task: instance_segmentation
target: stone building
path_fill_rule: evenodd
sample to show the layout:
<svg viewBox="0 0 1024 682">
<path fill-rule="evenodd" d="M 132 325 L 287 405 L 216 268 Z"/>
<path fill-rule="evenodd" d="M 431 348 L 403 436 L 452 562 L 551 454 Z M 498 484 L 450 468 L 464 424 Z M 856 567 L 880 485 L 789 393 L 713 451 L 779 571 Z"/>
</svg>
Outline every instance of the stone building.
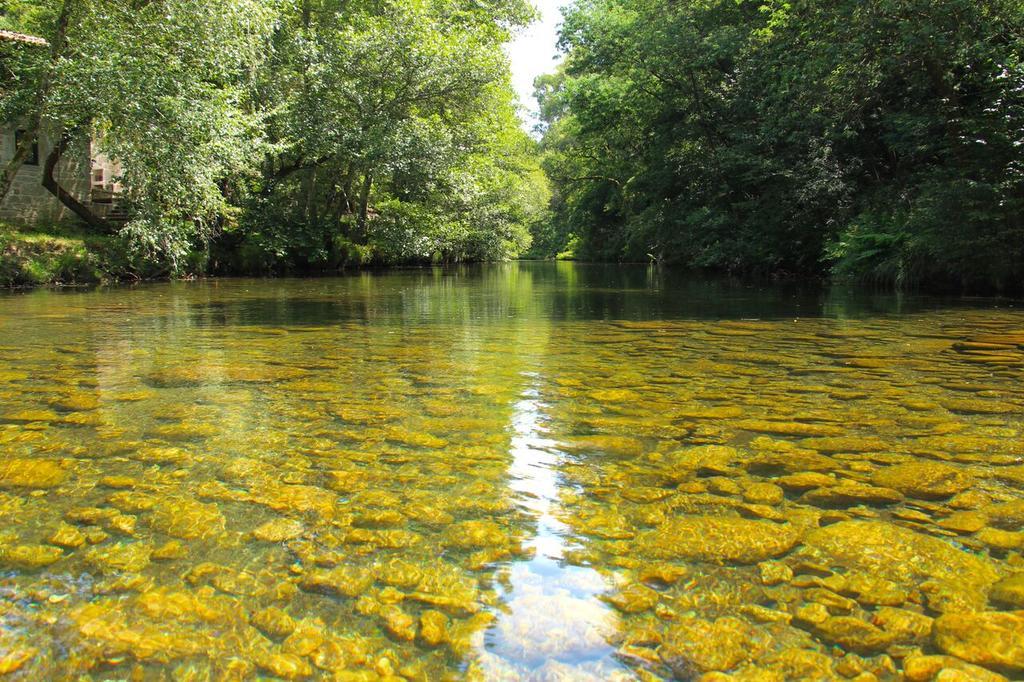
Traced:
<svg viewBox="0 0 1024 682">
<path fill-rule="evenodd" d="M 54 196 L 42 184 L 44 164 L 53 147 L 50 137 L 43 132 L 39 137 L 27 161 L 21 166 L 7 195 L 0 204 L 0 220 L 23 224 L 41 224 L 76 220 L 75 216 Z M 64 189 L 100 216 L 106 216 L 116 211 L 116 198 L 121 189 L 115 182 L 120 170 L 116 163 L 100 154 L 94 153 L 93 144 L 89 143 L 84 148 L 72 149 L 63 155 L 55 170 L 54 176 Z M 0 122 L 0 164 L 5 165 L 13 156 L 22 131 L 17 122 Z M 47 44 L 44 39 L 23 34 L 0 30 L 0 50 L 44 48 Z"/>
</svg>

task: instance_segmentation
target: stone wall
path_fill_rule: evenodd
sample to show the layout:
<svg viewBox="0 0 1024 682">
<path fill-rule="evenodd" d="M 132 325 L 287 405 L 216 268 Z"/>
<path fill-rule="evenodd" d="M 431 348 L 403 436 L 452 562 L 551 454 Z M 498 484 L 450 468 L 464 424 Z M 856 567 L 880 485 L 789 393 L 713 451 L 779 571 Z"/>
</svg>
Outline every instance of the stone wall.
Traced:
<svg viewBox="0 0 1024 682">
<path fill-rule="evenodd" d="M 43 164 L 52 147 L 45 135 L 39 141 L 38 165 L 24 164 L 20 169 L 8 194 L 0 205 L 0 219 L 14 223 L 27 224 L 39 224 L 72 221 L 76 218 L 49 192 L 42 185 Z M 90 196 L 90 160 L 88 151 L 69 151 L 58 165 L 55 174 L 62 186 L 81 201 L 88 203 Z M 6 164 L 15 152 L 15 129 L 10 127 L 0 127 L 0 164 Z"/>
</svg>

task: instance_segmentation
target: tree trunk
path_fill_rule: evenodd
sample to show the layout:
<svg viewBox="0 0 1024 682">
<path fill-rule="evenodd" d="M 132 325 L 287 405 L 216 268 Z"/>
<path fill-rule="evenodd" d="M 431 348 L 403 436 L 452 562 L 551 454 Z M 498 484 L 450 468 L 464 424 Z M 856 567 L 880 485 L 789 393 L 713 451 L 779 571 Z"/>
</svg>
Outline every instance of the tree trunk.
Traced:
<svg viewBox="0 0 1024 682">
<path fill-rule="evenodd" d="M 346 170 L 341 185 L 341 189 L 342 199 L 340 212 L 347 215 L 353 213 L 352 204 L 352 198 L 353 184 L 355 172 L 353 168 L 353 163 L 346 164 Z"/>
<path fill-rule="evenodd" d="M 339 188 L 331 205 L 330 219 L 329 223 L 333 229 L 341 227 L 342 217 L 345 212 L 348 199 L 344 195 L 343 191 Z"/>
<path fill-rule="evenodd" d="M 28 127 L 14 154 L 0 175 L 0 204 L 4 199 L 9 191 L 18 172 L 31 151 L 33 145 L 37 140 L 41 126 L 45 104 L 50 88 L 52 77 L 52 68 L 63 53 L 66 45 L 66 35 L 74 0 L 64 0 L 57 22 L 54 36 L 50 44 L 50 63 L 48 69 L 44 71 L 37 95 L 35 111 Z"/>
<path fill-rule="evenodd" d="M 314 165 L 310 170 L 307 182 L 306 211 L 306 219 L 307 225 L 315 226 L 318 222 L 317 187 L 318 166 Z"/>
<path fill-rule="evenodd" d="M 361 187 L 359 210 L 357 225 L 358 238 L 365 240 L 369 200 L 373 179 L 372 171 L 367 170 L 365 174 L 362 189 Z"/>
<path fill-rule="evenodd" d="M 65 206 L 94 230 L 103 233 L 110 233 L 114 232 L 113 226 L 105 219 L 97 215 L 64 189 L 55 178 L 55 169 L 70 140 L 70 136 L 64 132 L 47 157 L 44 167 L 42 184 L 49 191 Z"/>
</svg>

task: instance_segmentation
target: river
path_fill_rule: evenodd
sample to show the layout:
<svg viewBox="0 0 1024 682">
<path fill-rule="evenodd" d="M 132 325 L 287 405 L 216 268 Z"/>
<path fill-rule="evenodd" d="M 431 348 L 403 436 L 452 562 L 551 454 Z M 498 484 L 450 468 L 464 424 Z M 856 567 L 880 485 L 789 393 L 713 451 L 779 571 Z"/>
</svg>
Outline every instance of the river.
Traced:
<svg viewBox="0 0 1024 682">
<path fill-rule="evenodd" d="M 0 294 L 0 679 L 238 680 L 260 678 L 364 680 L 723 680 L 932 679 L 945 667 L 977 680 L 1024 674 L 1024 312 L 1012 300 L 935 298 L 691 278 L 651 268 L 557 263 L 510 264 L 374 272 L 327 279 L 221 280 L 102 289 Z"/>
</svg>

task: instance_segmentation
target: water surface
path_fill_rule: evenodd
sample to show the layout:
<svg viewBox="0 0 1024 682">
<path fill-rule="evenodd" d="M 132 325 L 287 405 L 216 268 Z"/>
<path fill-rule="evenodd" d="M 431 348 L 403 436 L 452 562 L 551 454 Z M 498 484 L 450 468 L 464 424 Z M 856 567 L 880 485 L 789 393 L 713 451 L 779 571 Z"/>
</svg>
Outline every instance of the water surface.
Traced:
<svg viewBox="0 0 1024 682">
<path fill-rule="evenodd" d="M 1024 558 L 1024 383 L 1024 316 L 1012 302 L 904 297 L 687 278 L 645 268 L 524 263 L 459 269 L 424 269 L 316 280 L 230 280 L 95 290 L 0 295 L 0 674 L 12 679 L 261 679 L 568 680 L 695 679 L 718 671 L 744 679 L 897 679 L 905 668 L 928 680 L 946 666 L 984 680 L 1024 673 Z"/>
</svg>

